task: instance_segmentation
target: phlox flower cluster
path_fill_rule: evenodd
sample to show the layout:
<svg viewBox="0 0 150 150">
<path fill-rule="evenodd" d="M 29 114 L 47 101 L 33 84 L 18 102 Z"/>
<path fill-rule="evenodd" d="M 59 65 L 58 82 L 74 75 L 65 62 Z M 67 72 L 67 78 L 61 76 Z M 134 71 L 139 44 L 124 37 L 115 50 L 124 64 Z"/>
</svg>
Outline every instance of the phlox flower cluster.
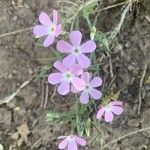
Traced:
<svg viewBox="0 0 150 150">
<path fill-rule="evenodd" d="M 58 86 L 57 90 L 60 95 L 66 95 L 70 92 L 74 93 L 79 95 L 79 99 L 81 104 L 87 104 L 90 99 L 99 100 L 102 96 L 102 92 L 98 89 L 102 84 L 102 80 L 100 76 L 93 77 L 91 73 L 86 70 L 91 66 L 91 61 L 88 56 L 88 55 L 96 50 L 96 43 L 92 40 L 88 40 L 84 42 L 82 41 L 83 37 L 82 33 L 79 30 L 69 32 L 69 41 L 61 40 L 57 41 L 56 46 L 57 51 L 64 54 L 65 56 L 63 60 L 57 60 L 53 65 L 55 71 L 48 76 L 48 82 L 53 85 L 57 85 Z M 51 45 L 56 41 L 55 39 L 61 34 L 62 30 L 62 26 L 58 20 L 58 12 L 54 9 L 52 15 L 49 17 L 46 13 L 42 12 L 39 16 L 40 25 L 36 25 L 33 29 L 33 32 L 36 37 L 45 37 L 43 44 L 44 47 L 47 47 Z M 122 102 L 116 100 L 111 102 L 106 106 L 102 106 L 98 112 L 96 116 L 99 120 L 103 119 L 107 122 L 112 122 L 114 115 L 121 115 L 123 111 Z M 82 146 L 86 146 L 86 141 L 82 138 L 75 135 L 71 135 L 69 136 L 62 136 L 58 138 L 63 140 L 59 145 L 59 149 L 72 150 L 78 150 L 78 145 Z"/>
</svg>

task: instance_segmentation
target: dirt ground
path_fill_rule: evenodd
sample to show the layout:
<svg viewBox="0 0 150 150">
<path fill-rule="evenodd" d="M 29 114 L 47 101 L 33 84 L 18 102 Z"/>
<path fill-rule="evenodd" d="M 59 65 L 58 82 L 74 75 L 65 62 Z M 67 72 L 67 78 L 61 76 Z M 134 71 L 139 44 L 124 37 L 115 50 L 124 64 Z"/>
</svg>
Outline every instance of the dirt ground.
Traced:
<svg viewBox="0 0 150 150">
<path fill-rule="evenodd" d="M 98 126 L 103 133 L 103 142 L 109 142 L 127 133 L 150 126 L 150 89 L 149 85 L 150 81 L 149 73 L 150 45 L 150 0 L 142 0 L 144 1 L 133 5 L 131 12 L 128 13 L 120 32 L 117 36 L 118 40 L 112 51 L 111 56 L 114 76 L 116 76 L 115 80 L 116 90 L 119 89 L 121 91 L 120 98 L 124 103 L 125 113 L 111 124 L 102 123 Z M 66 128 L 62 128 L 58 126 L 50 126 L 46 120 L 46 114 L 48 110 L 67 111 L 69 98 L 56 95 L 54 99 L 50 99 L 54 89 L 47 83 L 46 76 L 44 79 L 34 80 L 26 87 L 9 103 L 0 105 L 0 144 L 4 146 L 4 150 L 26 150 L 30 149 L 41 150 L 56 150 L 58 144 L 57 137 L 66 133 Z M 32 78 L 39 67 L 46 64 L 51 55 L 49 48 L 44 48 L 34 44 L 34 38 L 31 31 L 26 31 L 15 35 L 5 36 L 0 39 L 0 99 L 13 93 L 23 82 Z M 55 6 L 55 2 L 51 0 L 0 0 L 0 35 L 13 31 L 34 26 L 37 22 L 37 18 L 40 11 L 50 12 Z M 105 150 L 150 150 L 150 130 L 147 130 L 120 140 L 109 147 Z M 106 32 L 111 30 L 118 22 L 121 12 L 121 7 L 118 7 L 102 12 L 99 20 L 99 24 L 102 31 Z M 93 135 L 89 138 L 87 138 L 89 145 L 84 149 L 93 150 L 100 150 L 100 142 L 98 141 L 93 142 L 97 131 L 94 129 Z M 109 80 L 108 65 L 104 57 L 104 62 L 101 66 L 104 71 L 103 76 L 107 82 Z M 142 102 L 140 114 L 138 116 L 139 98 L 139 88 Z M 145 67 L 146 71 L 143 82 L 142 87 L 139 86 L 143 73 Z M 47 102 L 44 97 L 47 91 L 48 91 L 49 98 Z M 109 1 L 107 1 L 102 5 L 106 6 L 109 5 Z"/>
</svg>

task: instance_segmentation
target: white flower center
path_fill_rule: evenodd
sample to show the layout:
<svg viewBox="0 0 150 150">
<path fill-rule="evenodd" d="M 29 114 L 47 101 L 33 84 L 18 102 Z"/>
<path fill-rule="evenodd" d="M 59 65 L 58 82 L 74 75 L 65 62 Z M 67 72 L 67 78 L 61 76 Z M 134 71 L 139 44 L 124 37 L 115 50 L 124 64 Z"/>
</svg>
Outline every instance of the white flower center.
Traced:
<svg viewBox="0 0 150 150">
<path fill-rule="evenodd" d="M 90 90 L 88 89 L 91 87 L 87 86 L 85 88 L 86 90 Z"/>
<path fill-rule="evenodd" d="M 89 92 L 91 89 L 90 85 L 88 84 L 86 84 L 85 89 L 85 91 Z"/>
<path fill-rule="evenodd" d="M 52 26 L 48 29 L 48 33 L 51 34 L 55 32 L 55 28 L 56 27 Z"/>
<path fill-rule="evenodd" d="M 73 51 L 73 54 L 76 55 L 80 54 L 81 52 L 81 51 L 79 47 L 75 47 Z"/>
<path fill-rule="evenodd" d="M 73 136 L 68 136 L 67 140 L 68 138 L 68 142 L 75 142 L 75 140 Z"/>
<path fill-rule="evenodd" d="M 111 111 L 109 106 L 107 106 L 109 105 L 105 106 L 106 111 Z"/>
<path fill-rule="evenodd" d="M 72 78 L 72 75 L 70 71 L 69 71 L 64 74 L 65 80 L 69 81 L 70 82 Z"/>
</svg>

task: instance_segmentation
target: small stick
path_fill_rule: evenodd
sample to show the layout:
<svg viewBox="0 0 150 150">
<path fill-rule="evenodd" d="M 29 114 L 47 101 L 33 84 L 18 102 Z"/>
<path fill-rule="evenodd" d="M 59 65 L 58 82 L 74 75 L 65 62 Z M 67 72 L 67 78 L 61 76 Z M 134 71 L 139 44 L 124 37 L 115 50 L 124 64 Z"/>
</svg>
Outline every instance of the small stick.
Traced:
<svg viewBox="0 0 150 150">
<path fill-rule="evenodd" d="M 134 3 L 137 2 L 138 3 L 142 1 L 134 0 L 130 0 L 128 1 L 127 1 L 115 4 L 108 6 L 98 10 L 97 12 L 105 11 L 106 10 L 114 8 L 120 6 L 130 3 Z"/>
<path fill-rule="evenodd" d="M 110 77 L 113 78 L 114 78 L 113 68 L 112 59 L 111 61 L 111 56 L 109 54 L 109 58 L 110 70 Z"/>
<path fill-rule="evenodd" d="M 147 64 L 147 60 L 144 66 L 144 69 L 142 73 L 139 85 L 139 95 L 138 93 L 139 97 L 139 101 L 138 110 L 138 115 L 140 115 L 141 111 L 142 100 L 141 95 L 141 90 L 143 83 L 146 73 L 148 62 Z"/>
<path fill-rule="evenodd" d="M 5 103 L 9 103 L 12 99 L 13 100 L 14 97 L 24 88 L 31 82 L 33 81 L 34 77 L 32 78 L 31 79 L 24 82 L 14 93 L 9 96 L 7 96 L 2 99 L 0 99 L 0 105 Z"/>
<path fill-rule="evenodd" d="M 122 12 L 120 20 L 118 24 L 115 28 L 111 33 L 110 37 L 109 38 L 110 41 L 112 41 L 120 31 L 121 28 L 124 22 L 127 12 L 128 12 L 131 5 L 131 3 L 128 3 L 128 4 L 123 11 L 123 14 Z"/>
<path fill-rule="evenodd" d="M 45 94 L 44 95 L 45 91 L 45 77 L 42 81 L 42 90 L 41 88 L 42 92 L 42 99 L 40 107 L 42 108 L 44 106 L 44 102 Z"/>
<path fill-rule="evenodd" d="M 106 144 L 101 148 L 101 150 L 117 142 L 118 141 L 119 141 L 125 138 L 138 133 L 148 130 L 150 130 L 150 127 L 148 127 L 138 130 L 132 132 L 124 135 Z"/>
<path fill-rule="evenodd" d="M 57 91 L 57 87 L 54 87 L 54 90 L 50 98 L 51 101 L 54 102 L 54 96 L 55 96 Z"/>
<path fill-rule="evenodd" d="M 49 84 L 46 84 L 46 89 L 45 93 L 46 91 L 45 96 L 44 104 L 43 108 L 47 108 L 46 107 L 48 100 L 48 96 L 49 88 Z"/>
<path fill-rule="evenodd" d="M 14 31 L 2 34 L 1 36 L 0 34 L 0 38 L 4 37 L 5 36 L 13 35 L 23 32 L 27 31 L 32 30 L 33 27 L 27 27 L 29 28 L 21 29 Z"/>
<path fill-rule="evenodd" d="M 42 140 L 42 138 L 39 139 L 34 143 L 30 149 L 34 149 Z"/>
</svg>

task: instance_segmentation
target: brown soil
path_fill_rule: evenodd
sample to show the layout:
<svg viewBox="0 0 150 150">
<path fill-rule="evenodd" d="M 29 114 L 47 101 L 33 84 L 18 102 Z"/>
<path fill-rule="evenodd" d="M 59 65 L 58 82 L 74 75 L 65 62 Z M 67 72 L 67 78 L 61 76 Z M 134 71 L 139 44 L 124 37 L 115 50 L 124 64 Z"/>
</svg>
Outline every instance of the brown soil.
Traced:
<svg viewBox="0 0 150 150">
<path fill-rule="evenodd" d="M 149 55 L 150 45 L 150 0 L 146 0 L 141 3 L 134 4 L 131 11 L 129 12 L 121 30 L 118 36 L 118 41 L 113 50 L 111 56 L 114 74 L 116 75 L 115 83 L 116 87 L 115 88 L 121 91 L 120 97 L 124 104 L 125 111 L 122 117 L 118 118 L 110 125 L 102 122 L 99 126 L 103 136 L 104 143 L 109 142 L 120 136 L 142 128 L 150 126 L 150 99 L 149 84 L 150 80 L 149 75 L 149 69 L 147 66 L 146 74 L 140 91 L 142 98 L 141 112 L 138 116 L 139 96 L 139 86 L 141 77 L 146 63 L 150 59 Z M 26 150 L 30 149 L 47 150 L 56 150 L 58 144 L 57 137 L 66 133 L 66 129 L 58 126 L 50 126 L 45 117 L 48 110 L 66 111 L 68 108 L 68 102 L 71 98 L 63 97 L 63 98 L 58 95 L 55 95 L 54 99 L 50 99 L 54 89 L 48 85 L 46 78 L 33 81 L 9 103 L 0 106 L 0 144 L 4 145 L 4 150 Z M 34 44 L 32 32 L 28 31 L 19 34 L 7 36 L 0 38 L 0 99 L 11 94 L 25 81 L 34 76 L 35 73 L 40 66 L 43 66 L 48 63 L 48 60 L 52 55 L 50 50 Z M 49 13 L 55 6 L 53 0 L 0 0 L 0 35 L 8 32 L 33 26 L 37 21 L 38 14 L 43 10 Z M 112 150 L 150 150 L 150 130 L 148 131 L 142 132 L 119 141 L 105 149 Z M 99 23 L 102 31 L 109 31 L 117 24 L 121 14 L 121 7 L 118 7 L 102 12 Z M 88 140 L 89 145 L 85 149 L 94 150 L 100 150 L 100 141 L 93 142 L 94 137 L 98 134 L 95 128 L 92 136 Z M 108 70 L 107 58 L 104 58 L 104 63 L 101 68 L 105 71 L 103 76 L 107 81 L 111 81 Z M 48 88 L 49 99 L 46 103 L 43 94 L 45 98 L 46 88 Z M 109 2 L 105 4 L 108 6 Z"/>
</svg>

